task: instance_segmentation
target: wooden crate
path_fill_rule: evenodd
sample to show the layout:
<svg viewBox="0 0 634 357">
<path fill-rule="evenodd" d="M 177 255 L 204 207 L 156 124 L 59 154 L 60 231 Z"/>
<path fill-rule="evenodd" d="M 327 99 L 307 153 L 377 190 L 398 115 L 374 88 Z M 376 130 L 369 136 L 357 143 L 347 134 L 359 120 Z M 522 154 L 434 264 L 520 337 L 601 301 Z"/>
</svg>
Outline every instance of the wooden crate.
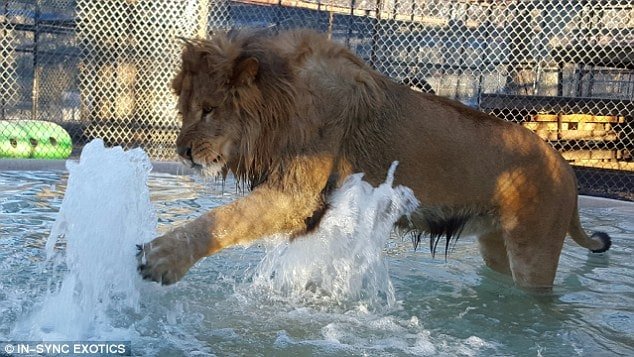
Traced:
<svg viewBox="0 0 634 357">
<path fill-rule="evenodd" d="M 622 158 L 622 151 L 618 150 L 573 150 L 562 152 L 562 156 L 567 160 L 577 162 L 600 162 L 617 160 Z"/>
<path fill-rule="evenodd" d="M 616 124 L 624 123 L 626 119 L 622 116 L 609 115 L 575 114 L 537 114 L 532 116 L 530 121 L 522 123 L 523 126 L 531 130 L 543 139 L 549 141 L 582 141 L 605 142 L 613 142 L 619 139 L 619 132 L 615 128 Z M 595 149 L 591 150 L 572 150 L 561 153 L 565 159 L 577 164 L 586 164 L 617 161 L 623 159 L 623 151 L 615 149 Z"/>
<path fill-rule="evenodd" d="M 579 140 L 602 141 L 615 141 L 619 139 L 619 133 L 614 129 L 614 125 L 620 123 L 624 123 L 625 118 L 621 116 L 611 116 L 576 114 L 537 114 L 533 116 L 531 121 L 522 123 L 523 126 L 533 131 L 544 140 L 554 141 L 559 140 Z"/>
<path fill-rule="evenodd" d="M 533 131 L 540 137 L 554 146 L 572 165 L 626 171 L 634 171 L 634 147 L 630 139 L 634 108 L 634 101 L 627 99 L 585 98 L 541 96 L 526 96 L 503 94 L 482 94 L 479 107 L 483 111 L 508 119 L 521 118 L 523 126 Z"/>
</svg>

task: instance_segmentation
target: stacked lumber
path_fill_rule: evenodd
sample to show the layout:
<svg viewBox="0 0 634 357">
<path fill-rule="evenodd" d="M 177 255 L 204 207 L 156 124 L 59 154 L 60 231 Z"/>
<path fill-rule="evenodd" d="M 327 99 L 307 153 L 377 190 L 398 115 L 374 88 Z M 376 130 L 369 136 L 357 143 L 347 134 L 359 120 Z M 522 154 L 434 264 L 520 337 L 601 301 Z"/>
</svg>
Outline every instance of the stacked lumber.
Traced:
<svg viewBox="0 0 634 357">
<path fill-rule="evenodd" d="M 561 153 L 565 159 L 575 164 L 585 165 L 595 163 L 614 162 L 624 159 L 625 150 L 615 149 L 616 145 L 608 145 L 619 140 L 620 131 L 617 126 L 626 122 L 624 116 L 608 115 L 576 114 L 534 114 L 530 120 L 522 123 L 523 126 L 531 130 L 546 141 L 571 142 L 571 148 Z M 595 148 L 587 149 L 588 145 L 580 145 L 588 142 L 596 143 Z M 581 149 L 575 149 L 576 145 Z"/>
</svg>

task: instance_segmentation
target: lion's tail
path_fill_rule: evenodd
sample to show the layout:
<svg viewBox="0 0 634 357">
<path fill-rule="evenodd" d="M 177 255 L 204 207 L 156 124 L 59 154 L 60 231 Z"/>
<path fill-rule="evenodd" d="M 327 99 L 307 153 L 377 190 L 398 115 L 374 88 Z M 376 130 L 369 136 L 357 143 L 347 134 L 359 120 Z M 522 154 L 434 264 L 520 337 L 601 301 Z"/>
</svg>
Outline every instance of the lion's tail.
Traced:
<svg viewBox="0 0 634 357">
<path fill-rule="evenodd" d="M 589 237 L 582 228 L 577 207 L 575 207 L 570 225 L 568 231 L 569 234 L 577 244 L 590 250 L 594 253 L 601 253 L 607 251 L 611 246 L 611 238 L 606 232 L 595 232 Z"/>
</svg>

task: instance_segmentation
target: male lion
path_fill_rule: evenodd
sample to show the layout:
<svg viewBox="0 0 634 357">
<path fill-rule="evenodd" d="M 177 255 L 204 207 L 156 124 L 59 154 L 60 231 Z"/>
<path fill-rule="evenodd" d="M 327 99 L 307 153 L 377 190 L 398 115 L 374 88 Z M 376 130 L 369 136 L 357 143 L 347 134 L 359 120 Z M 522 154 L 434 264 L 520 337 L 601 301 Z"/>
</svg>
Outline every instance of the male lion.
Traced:
<svg viewBox="0 0 634 357">
<path fill-rule="evenodd" d="M 548 288 L 552 286 L 564 239 L 567 233 L 580 245 L 594 252 L 605 252 L 611 245 L 609 235 L 599 232 L 590 237 L 582 230 L 577 210 L 577 192 L 574 172 L 559 154 L 529 130 L 475 110 L 449 99 L 412 90 L 374 71 L 350 51 L 315 32 L 302 30 L 275 34 L 247 31 L 234 31 L 205 40 L 187 40 L 182 55 L 182 67 L 173 82 L 183 127 L 176 142 L 179 155 L 190 165 L 208 175 L 225 174 L 229 171 L 251 187 L 251 193 L 230 204 L 216 208 L 196 219 L 139 247 L 139 270 L 144 278 L 168 284 L 178 281 L 195 262 L 226 247 L 276 234 L 300 235 L 316 227 L 328 206 L 328 196 L 350 173 L 363 172 L 370 183 L 379 185 L 392 161 L 400 161 L 395 178 L 397 183 L 411 188 L 421 203 L 417 211 L 402 222 L 407 228 L 431 234 L 434 250 L 439 236 L 446 236 L 448 240 L 462 233 L 476 233 L 485 263 L 494 270 L 511 275 L 517 285 L 526 288 Z"/>
</svg>

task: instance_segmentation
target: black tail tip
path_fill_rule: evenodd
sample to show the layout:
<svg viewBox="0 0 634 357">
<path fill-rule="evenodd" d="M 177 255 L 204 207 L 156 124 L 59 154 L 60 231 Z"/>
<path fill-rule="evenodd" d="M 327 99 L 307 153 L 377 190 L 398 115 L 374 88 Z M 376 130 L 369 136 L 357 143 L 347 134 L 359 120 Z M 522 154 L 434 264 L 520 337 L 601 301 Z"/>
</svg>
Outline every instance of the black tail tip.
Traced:
<svg viewBox="0 0 634 357">
<path fill-rule="evenodd" d="M 596 238 L 603 242 L 603 247 L 599 249 L 595 250 L 591 250 L 591 252 L 596 253 L 602 253 L 606 251 L 610 248 L 612 244 L 610 236 L 607 233 L 603 232 L 596 232 L 590 237 L 592 238 Z"/>
</svg>

